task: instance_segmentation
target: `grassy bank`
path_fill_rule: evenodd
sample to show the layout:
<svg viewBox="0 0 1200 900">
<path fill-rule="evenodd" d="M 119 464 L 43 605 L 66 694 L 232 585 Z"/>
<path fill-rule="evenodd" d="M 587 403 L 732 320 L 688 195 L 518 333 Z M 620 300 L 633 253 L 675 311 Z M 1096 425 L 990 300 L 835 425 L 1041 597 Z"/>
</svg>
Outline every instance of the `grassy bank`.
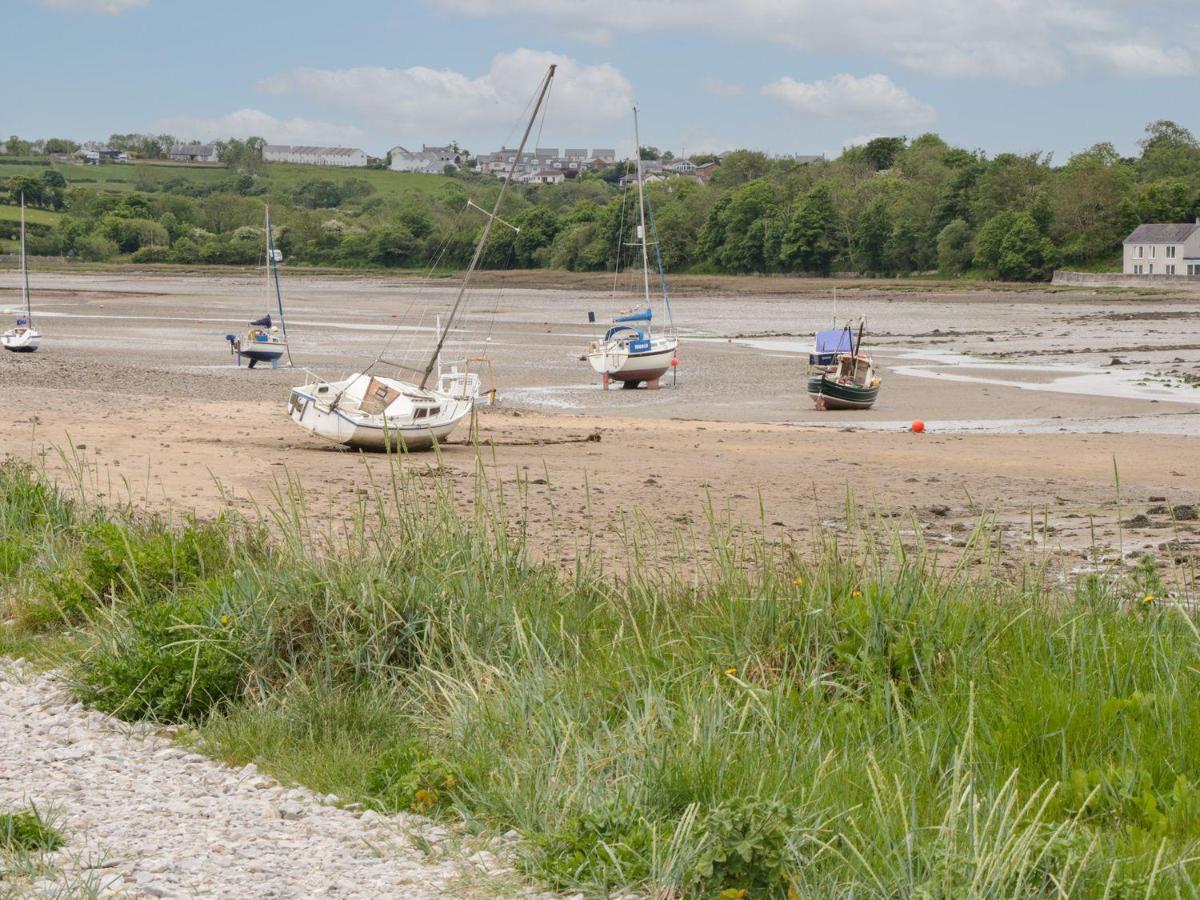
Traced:
<svg viewBox="0 0 1200 900">
<path fill-rule="evenodd" d="M 501 498 L 480 479 L 474 517 L 462 519 L 437 479 L 416 477 L 397 459 L 391 480 L 364 498 L 356 523 L 335 535 L 296 491 L 280 499 L 270 521 L 168 522 L 86 505 L 14 461 L 0 469 L 0 573 L 10 598 L 0 649 L 55 647 L 81 699 L 124 717 L 187 723 L 189 739 L 210 753 L 388 811 L 407 809 L 463 818 L 480 831 L 519 830 L 521 859 L 533 878 L 599 896 L 616 885 L 697 896 L 963 897 L 1054 896 L 1170 897 L 1196 894 L 1200 824 L 1200 630 L 1147 563 L 1130 582 L 1091 578 L 1070 592 L 1049 585 L 1033 567 L 1020 579 L 992 577 L 986 546 L 968 547 L 961 568 L 936 567 L 922 551 L 881 533 L 804 554 L 768 545 L 714 520 L 702 535 L 678 534 L 684 552 L 693 539 L 712 546 L 710 567 L 612 573 L 584 564 L 568 574 L 528 558 L 517 527 L 502 525 L 526 498 Z M 626 553 L 635 562 L 642 535 L 630 533 Z"/>
</svg>

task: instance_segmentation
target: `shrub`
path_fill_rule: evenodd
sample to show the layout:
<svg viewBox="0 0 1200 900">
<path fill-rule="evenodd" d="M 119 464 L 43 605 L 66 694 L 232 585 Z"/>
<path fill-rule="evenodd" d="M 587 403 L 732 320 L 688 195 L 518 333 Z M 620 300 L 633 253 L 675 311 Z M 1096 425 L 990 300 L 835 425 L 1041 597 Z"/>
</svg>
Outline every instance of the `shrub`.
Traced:
<svg viewBox="0 0 1200 900">
<path fill-rule="evenodd" d="M 103 640 L 75 665 L 72 673 L 78 695 L 82 700 L 128 721 L 149 720 L 164 722 L 198 722 L 239 695 L 245 675 L 244 631 L 229 604 L 226 583 L 215 581 L 197 587 L 172 600 L 131 604 L 110 611 L 102 626 Z"/>
<path fill-rule="evenodd" d="M 86 261 L 101 262 L 110 260 L 119 251 L 116 243 L 100 235 L 93 234 L 80 238 L 76 243 L 76 250 L 80 258 Z"/>
<path fill-rule="evenodd" d="M 163 263 L 171 261 L 173 257 L 172 252 L 165 246 L 152 245 L 142 247 L 132 254 L 131 261 L 138 263 Z"/>
<path fill-rule="evenodd" d="M 388 813 L 410 810 L 424 812 L 447 807 L 459 782 L 449 763 L 433 754 L 416 741 L 409 741 L 391 748 L 383 753 L 367 777 L 366 787 L 372 807 Z"/>
</svg>

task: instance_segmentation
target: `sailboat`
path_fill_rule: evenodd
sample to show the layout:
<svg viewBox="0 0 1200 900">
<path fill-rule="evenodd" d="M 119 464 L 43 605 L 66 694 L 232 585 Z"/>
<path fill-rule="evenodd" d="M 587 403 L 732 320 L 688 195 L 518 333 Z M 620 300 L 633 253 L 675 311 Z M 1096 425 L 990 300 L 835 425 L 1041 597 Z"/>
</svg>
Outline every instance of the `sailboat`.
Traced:
<svg viewBox="0 0 1200 900">
<path fill-rule="evenodd" d="M 32 319 L 26 249 L 25 218 L 25 203 L 23 193 L 20 199 L 20 264 L 21 286 L 24 303 L 24 315 L 18 317 L 15 327 L 0 334 L 0 342 L 6 350 L 14 352 L 35 352 L 38 348 L 41 335 L 34 327 Z"/>
<path fill-rule="evenodd" d="M 644 297 L 644 306 L 619 313 L 603 339 L 590 342 L 582 356 L 601 377 L 603 387 L 607 390 L 611 381 L 620 381 L 625 388 L 634 388 L 644 381 L 649 388 L 656 389 L 663 374 L 678 363 L 676 352 L 678 344 L 672 319 L 665 272 L 656 240 L 655 244 L 657 264 L 668 321 L 667 335 L 652 335 L 653 310 L 651 305 L 647 221 L 638 121 L 638 109 L 633 110 L 635 138 L 639 220 L 637 234 L 641 248 Z"/>
<path fill-rule="evenodd" d="M 448 317 L 437 326 L 438 341 L 424 368 L 419 370 L 377 358 L 366 370 L 339 381 L 317 381 L 293 389 L 289 401 L 289 414 L 293 421 L 312 434 L 355 448 L 377 450 L 426 450 L 449 435 L 474 407 L 480 381 L 458 372 L 438 373 L 437 388 L 428 386 L 440 364 L 441 352 L 464 299 L 473 274 L 481 258 L 502 203 L 554 77 L 556 65 L 551 64 L 541 83 L 537 98 L 517 152 L 482 231 Z M 371 371 L 380 362 L 421 376 L 416 383 L 380 376 Z"/>
<path fill-rule="evenodd" d="M 226 338 L 239 366 L 243 357 L 249 360 L 248 368 L 254 368 L 258 362 L 269 362 L 274 369 L 280 359 L 287 353 L 289 365 L 291 360 L 287 337 L 278 270 L 278 266 L 282 259 L 282 253 L 274 247 L 269 207 L 265 211 L 266 288 L 269 307 L 273 288 L 275 303 L 278 309 L 279 325 L 275 325 L 269 312 L 261 318 L 250 322 L 247 330 L 243 337 L 227 333 Z"/>
</svg>

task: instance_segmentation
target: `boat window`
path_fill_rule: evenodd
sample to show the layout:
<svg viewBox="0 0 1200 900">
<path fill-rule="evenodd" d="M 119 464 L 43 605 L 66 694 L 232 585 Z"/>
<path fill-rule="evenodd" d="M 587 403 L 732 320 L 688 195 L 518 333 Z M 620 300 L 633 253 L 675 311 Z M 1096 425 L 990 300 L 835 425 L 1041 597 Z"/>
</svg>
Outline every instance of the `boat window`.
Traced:
<svg viewBox="0 0 1200 900">
<path fill-rule="evenodd" d="M 329 386 L 324 385 L 317 388 L 317 393 L 323 394 L 329 392 Z"/>
<path fill-rule="evenodd" d="M 418 408 L 414 410 L 414 419 L 422 419 L 427 417 L 429 411 L 425 408 Z"/>
<path fill-rule="evenodd" d="M 429 409 L 428 414 L 430 416 L 437 416 L 441 411 L 441 407 L 436 406 Z"/>
</svg>

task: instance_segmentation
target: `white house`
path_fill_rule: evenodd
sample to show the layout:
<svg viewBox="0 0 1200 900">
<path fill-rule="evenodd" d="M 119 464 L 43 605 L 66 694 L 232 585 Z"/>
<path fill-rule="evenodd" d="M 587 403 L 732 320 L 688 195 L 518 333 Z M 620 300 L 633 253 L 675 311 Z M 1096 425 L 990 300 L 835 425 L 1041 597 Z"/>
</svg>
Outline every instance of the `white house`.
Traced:
<svg viewBox="0 0 1200 900">
<path fill-rule="evenodd" d="M 562 170 L 554 169 L 544 169 L 535 172 L 527 176 L 528 183 L 537 184 L 561 184 L 565 179 L 565 175 Z"/>
<path fill-rule="evenodd" d="M 1200 219 L 1196 223 L 1182 224 L 1144 224 L 1139 226 L 1123 241 L 1123 270 L 1125 274 L 1138 275 L 1181 275 L 1200 276 Z"/>
<path fill-rule="evenodd" d="M 365 167 L 367 163 L 367 154 L 359 148 L 301 146 L 267 144 L 263 146 L 262 157 L 265 162 L 283 162 L 322 166 L 341 167 Z"/>
<path fill-rule="evenodd" d="M 410 151 L 401 146 L 393 147 L 389 152 L 391 169 L 396 171 L 417 172 L 433 174 L 442 174 L 448 164 L 457 168 L 462 166 L 469 156 L 468 152 L 451 146 L 436 146 L 422 145 L 421 151 Z"/>
<path fill-rule="evenodd" d="M 181 162 L 197 162 L 214 163 L 219 161 L 219 155 L 216 146 L 212 144 L 193 144 L 176 144 L 171 147 L 168 154 L 171 160 Z"/>
</svg>

